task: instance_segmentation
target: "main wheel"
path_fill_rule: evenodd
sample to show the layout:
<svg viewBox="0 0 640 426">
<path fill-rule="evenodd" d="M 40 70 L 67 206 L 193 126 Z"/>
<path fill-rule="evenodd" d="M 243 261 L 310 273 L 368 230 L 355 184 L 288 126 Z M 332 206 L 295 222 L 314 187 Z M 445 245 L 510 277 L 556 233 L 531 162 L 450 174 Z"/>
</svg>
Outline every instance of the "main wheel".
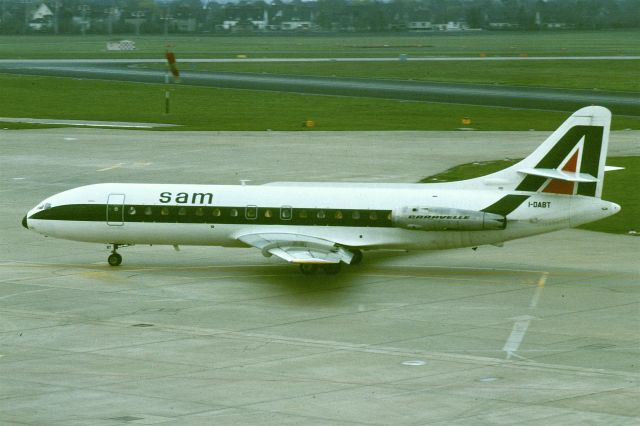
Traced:
<svg viewBox="0 0 640 426">
<path fill-rule="evenodd" d="M 317 271 L 317 265 L 313 264 L 300 263 L 299 267 L 301 272 L 305 275 L 312 275 L 316 273 Z"/>
<path fill-rule="evenodd" d="M 330 275 L 334 275 L 340 272 L 341 268 L 341 263 L 338 263 L 334 264 L 328 264 L 323 266 L 324 271 L 328 274 Z"/>
<path fill-rule="evenodd" d="M 108 258 L 108 262 L 110 266 L 117 266 L 121 265 L 122 261 L 122 257 L 120 254 L 116 253 L 112 253 Z"/>
</svg>

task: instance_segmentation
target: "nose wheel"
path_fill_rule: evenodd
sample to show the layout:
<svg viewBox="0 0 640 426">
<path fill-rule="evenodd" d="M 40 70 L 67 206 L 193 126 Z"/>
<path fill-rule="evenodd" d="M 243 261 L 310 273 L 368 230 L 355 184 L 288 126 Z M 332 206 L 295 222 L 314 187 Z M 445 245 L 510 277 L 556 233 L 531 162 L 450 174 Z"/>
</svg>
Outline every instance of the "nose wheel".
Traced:
<svg viewBox="0 0 640 426">
<path fill-rule="evenodd" d="M 116 250 L 118 249 L 118 245 L 114 244 L 112 252 L 107 259 L 110 266 L 117 266 L 121 265 L 122 261 L 122 257 Z"/>
</svg>

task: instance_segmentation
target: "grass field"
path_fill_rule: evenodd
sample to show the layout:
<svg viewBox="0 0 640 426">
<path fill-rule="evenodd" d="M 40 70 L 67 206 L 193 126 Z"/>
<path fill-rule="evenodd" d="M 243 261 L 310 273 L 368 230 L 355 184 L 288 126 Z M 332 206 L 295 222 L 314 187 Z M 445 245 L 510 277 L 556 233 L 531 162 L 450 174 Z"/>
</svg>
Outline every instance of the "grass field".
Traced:
<svg viewBox="0 0 640 426">
<path fill-rule="evenodd" d="M 355 35 L 346 34 L 305 36 L 260 34 L 252 36 L 147 36 L 117 35 L 115 39 L 129 39 L 135 41 L 137 50 L 133 52 L 106 52 L 107 36 L 0 36 L 0 58 L 162 58 L 167 45 L 172 45 L 178 58 L 232 58 L 242 54 L 251 57 L 397 57 L 402 54 L 413 56 L 466 56 L 477 57 L 481 55 L 494 56 L 549 56 L 640 55 L 640 30 L 611 30 L 605 31 L 515 32 L 475 32 L 447 33 Z"/>
<path fill-rule="evenodd" d="M 4 101 L 0 106 L 0 117 L 19 117 L 166 123 L 182 125 L 178 130 L 303 130 L 302 123 L 310 119 L 316 122 L 314 130 L 452 130 L 469 127 L 479 130 L 553 130 L 570 114 L 563 112 L 528 110 L 362 98 L 343 97 L 195 87 L 171 85 L 171 113 L 164 115 L 164 99 L 165 85 L 70 79 L 65 78 L 0 75 L 0 85 Z M 615 117 L 613 129 L 640 128 L 640 118 Z M 1 128 L 24 128 L 32 125 L 2 123 Z M 464 117 L 472 118 L 472 125 L 464 126 L 461 122 Z"/>
<path fill-rule="evenodd" d="M 640 157 L 611 157 L 607 158 L 607 164 L 626 168 L 624 170 L 609 172 L 606 175 L 602 198 L 616 203 L 622 206 L 622 211 L 613 216 L 579 227 L 582 229 L 619 234 L 628 234 L 630 230 L 640 232 L 640 193 L 635 189 L 640 181 Z M 460 165 L 438 174 L 426 177 L 420 182 L 448 182 L 473 178 L 489 174 L 511 166 L 519 160 L 500 160 L 480 163 L 473 163 Z"/>
<path fill-rule="evenodd" d="M 601 60 L 517 61 L 503 61 L 461 62 L 457 61 L 437 62 L 376 62 L 365 65 L 355 62 L 287 63 L 228 63 L 180 64 L 181 68 L 187 70 L 229 72 L 240 72 L 365 78 L 467 83 L 496 84 L 523 86 L 546 87 L 569 89 L 604 90 L 635 92 L 640 96 L 640 78 L 629 78 L 629 76 L 640 76 L 640 60 L 627 60 L 621 61 Z"/>
</svg>

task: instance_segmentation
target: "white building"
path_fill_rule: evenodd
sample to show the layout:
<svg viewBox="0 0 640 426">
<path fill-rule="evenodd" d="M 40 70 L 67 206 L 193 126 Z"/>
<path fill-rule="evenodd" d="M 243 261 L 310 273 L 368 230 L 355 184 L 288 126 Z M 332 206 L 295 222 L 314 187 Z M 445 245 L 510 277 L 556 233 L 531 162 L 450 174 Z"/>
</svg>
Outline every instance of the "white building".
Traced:
<svg viewBox="0 0 640 426">
<path fill-rule="evenodd" d="M 413 22 L 409 22 L 407 26 L 408 30 L 411 31 L 428 31 L 433 29 L 431 22 L 427 21 L 415 21 Z"/>
<path fill-rule="evenodd" d="M 49 7 L 43 3 L 38 7 L 32 15 L 31 19 L 28 25 L 32 30 L 37 31 L 41 31 L 49 29 L 52 27 L 54 18 L 53 13 Z"/>
</svg>

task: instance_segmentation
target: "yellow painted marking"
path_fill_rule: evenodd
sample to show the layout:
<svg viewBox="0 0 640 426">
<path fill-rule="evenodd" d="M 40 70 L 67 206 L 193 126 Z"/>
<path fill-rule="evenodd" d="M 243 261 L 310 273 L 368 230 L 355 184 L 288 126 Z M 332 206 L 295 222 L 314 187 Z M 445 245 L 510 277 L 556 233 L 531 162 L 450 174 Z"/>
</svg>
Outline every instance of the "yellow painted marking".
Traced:
<svg viewBox="0 0 640 426">
<path fill-rule="evenodd" d="M 76 275 L 86 278 L 109 282 L 114 282 L 123 281 L 123 279 L 111 272 L 95 271 L 90 271 L 86 272 L 81 272 Z"/>
<path fill-rule="evenodd" d="M 547 280 L 549 273 L 544 271 L 538 280 L 536 290 L 532 299 L 529 306 L 531 308 L 536 308 L 541 295 Z"/>
</svg>

